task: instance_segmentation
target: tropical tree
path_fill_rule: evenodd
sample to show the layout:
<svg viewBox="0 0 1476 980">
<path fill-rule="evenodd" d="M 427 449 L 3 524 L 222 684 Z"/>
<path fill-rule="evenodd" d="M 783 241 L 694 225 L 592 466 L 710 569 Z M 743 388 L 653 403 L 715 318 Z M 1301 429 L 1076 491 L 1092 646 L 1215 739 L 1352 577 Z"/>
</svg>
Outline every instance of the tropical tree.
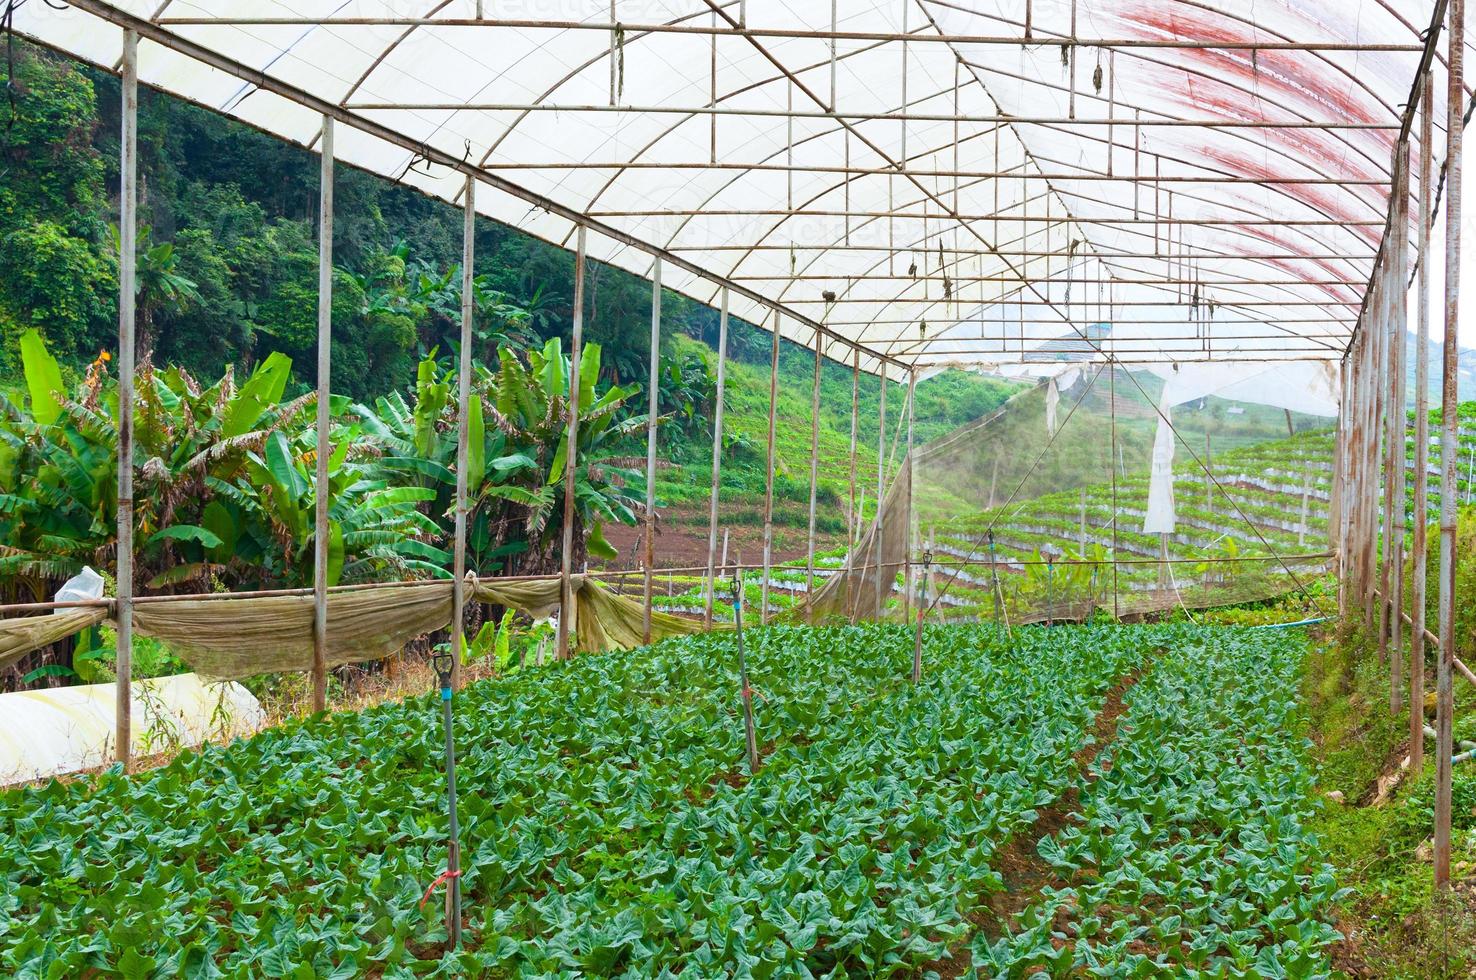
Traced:
<svg viewBox="0 0 1476 980">
<path fill-rule="evenodd" d="M 571 377 L 570 358 L 562 352 L 560 340 L 554 337 L 541 349 L 528 352 L 526 365 L 513 351 L 500 351 L 499 369 L 488 378 L 486 421 L 534 461 L 524 472 L 540 491 L 540 500 L 532 506 L 510 502 L 496 515 L 487 532 L 493 540 L 514 540 L 519 536 L 518 521 L 522 521 L 528 549 L 520 565 L 525 572 L 550 572 L 561 558 L 564 494 L 548 492 L 562 486 L 569 457 L 567 417 L 572 385 L 578 385 L 579 419 L 574 457 L 573 567 L 582 568 L 590 555 L 612 559 L 616 554 L 602 532 L 607 523 L 635 524 L 639 502 L 622 488 L 636 474 L 617 465 L 622 443 L 646 426 L 647 415 L 621 416 L 621 408 L 640 388 L 614 385 L 597 392 L 602 350 L 599 344 L 587 344 L 581 351 L 578 377 Z"/>
<path fill-rule="evenodd" d="M 524 573 L 549 572 L 560 564 L 570 362 L 555 338 L 538 350 L 523 352 L 502 348 L 496 372 L 477 363 L 469 409 L 468 440 L 469 562 L 483 572 L 500 568 Z M 574 563 L 580 568 L 590 554 L 612 558 L 615 553 L 602 534 L 606 522 L 634 524 L 637 502 L 621 488 L 631 474 L 616 465 L 622 440 L 645 428 L 646 415 L 622 416 L 624 405 L 640 389 L 598 385 L 602 349 L 590 343 L 581 353 L 580 419 L 576 457 Z M 449 537 L 453 519 L 456 451 L 456 412 L 453 371 L 437 364 L 434 351 L 420 362 L 412 405 L 396 392 L 378 399 L 373 408 L 357 404 L 352 411 L 387 453 L 381 463 L 402 471 L 402 481 L 433 491 L 429 511 Z"/>
<path fill-rule="evenodd" d="M 179 269 L 178 255 L 172 242 L 153 242 L 151 226 L 144 225 L 137 230 L 136 285 L 136 310 L 140 358 L 148 361 L 158 338 L 156 322 L 162 313 L 183 312 L 199 302 L 200 298 L 196 282 L 183 275 Z M 115 254 L 119 253 L 121 245 L 117 227 L 113 226 L 111 230 Z"/>
</svg>

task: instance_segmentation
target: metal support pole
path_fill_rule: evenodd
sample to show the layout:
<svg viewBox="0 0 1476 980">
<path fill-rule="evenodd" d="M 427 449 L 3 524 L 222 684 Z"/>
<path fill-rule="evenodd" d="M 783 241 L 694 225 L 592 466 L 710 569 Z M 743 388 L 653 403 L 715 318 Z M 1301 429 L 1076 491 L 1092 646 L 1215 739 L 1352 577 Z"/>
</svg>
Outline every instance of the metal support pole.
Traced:
<svg viewBox="0 0 1476 980">
<path fill-rule="evenodd" d="M 760 764 L 753 711 L 752 694 L 747 668 L 743 626 L 744 585 L 742 571 L 735 568 L 733 576 L 733 602 L 737 652 L 741 688 L 740 695 L 744 719 L 745 744 L 750 777 L 756 774 Z"/>
<path fill-rule="evenodd" d="M 327 695 L 327 605 L 329 530 L 328 513 L 331 494 L 328 465 L 332 450 L 330 442 L 330 403 L 333 250 L 334 126 L 332 118 L 325 115 L 322 121 L 319 232 L 317 356 L 314 557 L 314 601 L 312 682 L 313 711 L 325 711 Z"/>
<path fill-rule="evenodd" d="M 1053 555 L 1048 554 L 1046 561 L 1046 589 L 1047 599 L 1046 622 L 1047 627 L 1053 626 L 1054 612 L 1054 596 L 1053 592 L 1054 578 L 1054 560 Z"/>
<path fill-rule="evenodd" d="M 849 454 L 849 500 L 847 554 L 847 571 L 853 570 L 856 560 L 856 550 L 861 534 L 860 526 L 861 516 L 859 510 L 857 475 L 857 458 L 859 405 L 860 351 L 856 350 L 853 359 L 853 378 Z M 853 576 L 848 574 L 846 598 L 848 617 L 854 623 L 856 583 Z"/>
<path fill-rule="evenodd" d="M 873 535 L 875 546 L 875 603 L 876 617 L 880 619 L 884 610 L 884 595 L 889 595 L 890 587 L 884 593 L 883 582 L 886 576 L 886 568 L 884 562 L 884 527 L 886 512 L 886 414 L 887 368 L 883 362 L 879 374 L 878 445 L 877 480 L 877 501 Z"/>
<path fill-rule="evenodd" d="M 1387 315 L 1391 283 L 1386 263 L 1382 272 L 1377 306 L 1373 307 L 1375 319 L 1370 322 L 1370 350 L 1368 383 L 1369 415 L 1367 446 L 1368 482 L 1366 552 L 1367 585 L 1365 595 L 1365 620 L 1370 631 L 1379 629 L 1378 611 L 1375 605 L 1379 589 L 1380 553 L 1380 525 L 1383 483 L 1383 468 L 1380 461 L 1380 451 L 1385 421 L 1387 378 Z M 1381 649 L 1381 664 L 1386 651 Z"/>
<path fill-rule="evenodd" d="M 583 317 L 586 257 L 586 230 L 582 225 L 577 229 L 572 318 L 572 337 L 568 380 L 566 454 L 563 478 L 564 483 L 561 549 L 561 600 L 557 636 L 557 658 L 563 660 L 570 656 L 570 621 L 576 613 L 572 577 L 573 529 L 575 505 L 580 385 L 580 358 L 583 339 Z"/>
<path fill-rule="evenodd" d="M 458 370 L 458 420 L 453 575 L 453 603 L 451 629 L 454 657 L 451 667 L 451 687 L 459 690 L 462 682 L 462 664 L 465 657 L 465 588 L 468 512 L 469 477 L 468 468 L 470 431 L 469 427 L 472 365 L 473 325 L 475 313 L 474 262 L 475 232 L 475 181 L 468 176 L 464 191 L 460 343 Z"/>
<path fill-rule="evenodd" d="M 1434 884 L 1439 894 L 1450 892 L 1450 853 L 1452 786 L 1452 733 L 1453 711 L 1452 671 L 1455 642 L 1455 601 L 1457 509 L 1456 502 L 1458 439 L 1458 306 L 1461 248 L 1463 109 L 1465 104 L 1463 71 L 1465 50 L 1464 29 L 1465 0 L 1451 0 L 1448 7 L 1449 41 L 1448 60 L 1447 177 L 1445 285 L 1442 391 L 1442 459 L 1440 505 L 1440 547 L 1439 594 L 1436 746 L 1437 765 L 1434 840 Z"/>
<path fill-rule="evenodd" d="M 646 504 L 645 527 L 643 640 L 649 645 L 652 638 L 652 622 L 654 543 L 656 528 L 656 472 L 657 426 L 659 406 L 661 303 L 661 284 L 662 262 L 659 256 L 654 259 L 652 274 L 652 306 L 650 331 L 646 479 Z"/>
<path fill-rule="evenodd" d="M 1393 196 L 1395 201 L 1393 282 L 1396 287 L 1390 333 L 1392 385 L 1389 430 L 1392 485 L 1385 501 L 1386 510 L 1392 513 L 1391 534 L 1385 545 L 1391 577 L 1389 600 L 1392 604 L 1390 627 L 1392 634 L 1390 708 L 1394 715 L 1402 709 L 1403 685 L 1404 542 L 1406 531 L 1406 399 L 1407 393 L 1405 357 L 1408 332 L 1407 315 L 1408 195 L 1409 144 L 1401 141 L 1396 150 L 1396 175 Z M 1411 704 L 1411 711 L 1418 713 L 1419 707 Z"/>
<path fill-rule="evenodd" d="M 1002 591 L 998 571 L 998 562 L 993 531 L 992 529 L 987 532 L 987 544 L 990 557 L 991 587 L 994 609 L 994 619 L 996 626 L 1004 622 Z"/>
<path fill-rule="evenodd" d="M 1374 505 L 1375 490 L 1370 484 L 1369 447 L 1369 431 L 1372 426 L 1369 392 L 1374 334 L 1366 318 L 1362 326 L 1355 373 L 1357 405 L 1356 450 L 1356 533 L 1354 542 L 1355 566 L 1357 581 L 1357 598 L 1364 625 L 1368 627 L 1371 608 L 1371 583 L 1369 577 L 1369 508 Z M 1369 309 L 1374 309 L 1379 299 L 1376 294 L 1370 301 Z M 1373 288 L 1378 291 L 1381 283 L 1377 278 Z"/>
<path fill-rule="evenodd" d="M 816 331 L 815 338 L 814 367 L 812 385 L 811 414 L 811 434 L 810 457 L 806 592 L 807 597 L 813 593 L 816 562 L 816 549 L 819 433 L 822 350 L 823 344 L 821 335 Z"/>
<path fill-rule="evenodd" d="M 933 556 L 930 548 L 923 553 L 924 573 L 921 582 L 920 600 L 917 611 L 915 637 L 911 680 L 913 684 L 919 683 L 922 675 L 922 641 L 924 620 L 927 612 L 927 587 Z"/>
<path fill-rule="evenodd" d="M 1357 588 L 1355 592 L 1357 611 L 1365 616 L 1365 597 L 1368 590 L 1367 565 L 1368 511 L 1373 492 L 1368 485 L 1367 443 L 1370 424 L 1369 394 L 1370 360 L 1373 342 L 1370 329 L 1365 324 L 1360 325 L 1361 338 L 1354 367 L 1356 414 L 1354 457 L 1355 489 L 1353 501 L 1355 508 L 1353 545 Z M 1374 284 L 1374 295 L 1370 297 L 1369 308 L 1373 309 L 1378 300 L 1379 283 Z"/>
<path fill-rule="evenodd" d="M 1337 552 L 1337 617 L 1342 621 L 1348 614 L 1348 507 L 1345 502 L 1345 495 L 1348 490 L 1348 356 L 1337 362 L 1337 430 L 1333 445 L 1333 482 L 1328 493 L 1327 546 Z"/>
<path fill-rule="evenodd" d="M 777 400 L 777 378 L 780 341 L 780 324 L 776 313 L 774 320 L 772 337 L 768 413 L 763 542 L 763 580 L 761 584 L 761 601 L 760 624 L 768 623 L 770 604 L 770 582 L 772 573 L 773 517 L 773 496 L 776 460 L 775 455 Z"/>
<path fill-rule="evenodd" d="M 1339 450 L 1336 462 L 1339 497 L 1339 521 L 1337 542 L 1339 585 L 1339 614 L 1342 622 L 1347 622 L 1351 612 L 1354 589 L 1354 568 L 1353 551 L 1354 529 L 1354 492 L 1356 488 L 1353 433 L 1356 423 L 1355 375 L 1356 345 L 1352 345 L 1340 364 L 1341 395 L 1339 426 Z"/>
<path fill-rule="evenodd" d="M 1118 524 L 1119 516 L 1118 493 L 1118 465 L 1113 455 L 1117 452 L 1117 417 L 1115 391 L 1116 366 L 1110 361 L 1105 369 L 1109 372 L 1109 391 L 1110 421 L 1108 455 L 1109 467 L 1111 471 L 1112 516 L 1111 520 L 1112 558 L 1113 617 L 1115 622 L 1120 620 L 1118 553 Z"/>
<path fill-rule="evenodd" d="M 907 425 L 905 458 L 907 467 L 906 520 L 906 547 L 904 551 L 904 593 L 905 613 L 910 615 L 913 606 L 914 586 L 912 571 L 912 555 L 917 542 L 917 518 L 914 505 L 914 486 L 916 470 L 913 458 L 914 438 L 914 414 L 916 382 L 916 368 L 909 370 L 907 406 Z"/>
<path fill-rule="evenodd" d="M 117 439 L 118 487 L 116 547 L 116 603 L 115 758 L 126 767 L 130 763 L 132 738 L 131 709 L 133 592 L 133 435 L 136 304 L 137 156 L 137 110 L 138 106 L 137 33 L 124 31 L 123 56 L 120 162 L 118 422 Z"/>
<path fill-rule="evenodd" d="M 861 517 L 859 509 L 863 502 L 858 500 L 857 460 L 859 411 L 860 350 L 854 352 L 853 365 L 853 381 L 849 451 L 849 494 L 850 504 L 848 538 L 848 550 L 853 551 L 860 537 Z"/>
<path fill-rule="evenodd" d="M 1347 415 L 1345 439 L 1344 494 L 1345 512 L 1345 539 L 1342 558 L 1345 568 L 1346 584 L 1345 614 L 1351 617 L 1358 602 L 1360 585 L 1358 568 L 1360 531 L 1359 518 L 1362 510 L 1360 457 L 1361 451 L 1361 358 L 1366 335 L 1359 331 L 1355 335 L 1345 362 Z"/>
<path fill-rule="evenodd" d="M 1080 490 L 1079 511 L 1079 531 L 1078 544 L 1079 552 L 1078 557 L 1085 559 L 1087 552 L 1087 493 L 1084 487 Z"/>
<path fill-rule="evenodd" d="M 1417 286 L 1416 361 L 1415 367 L 1414 499 L 1412 557 L 1410 675 L 1410 726 L 1411 740 L 1410 773 L 1417 776 L 1423 767 L 1423 709 L 1424 705 L 1428 507 L 1429 410 L 1428 405 L 1429 286 L 1434 79 L 1433 72 L 1427 72 L 1422 87 L 1420 135 L 1420 178 L 1418 242 L 1419 261 Z"/>
<path fill-rule="evenodd" d="M 713 436 L 709 517 L 704 626 L 710 628 L 712 624 L 715 595 L 716 569 L 717 528 L 724 411 L 729 316 L 728 311 L 729 291 L 724 287 L 721 293 L 721 300 L 717 357 L 717 376 L 713 422 Z"/>
<path fill-rule="evenodd" d="M 1392 634 L 1401 631 L 1397 621 L 1392 621 L 1393 599 L 1391 586 L 1393 581 L 1395 511 L 1399 509 L 1394 495 L 1396 462 L 1395 431 L 1403 432 L 1395 400 L 1398 335 L 1397 308 L 1404 298 L 1400 275 L 1398 251 L 1399 208 L 1398 197 L 1400 154 L 1397 146 L 1394 153 L 1392 186 L 1390 192 L 1391 232 L 1386 246 L 1387 286 L 1384 295 L 1382 331 L 1384 354 L 1381 364 L 1380 397 L 1385 404 L 1382 420 L 1383 455 L 1381 460 L 1383 476 L 1381 542 L 1382 561 L 1379 572 L 1380 598 L 1379 602 L 1378 639 L 1381 663 L 1389 659 L 1391 682 L 1389 697 L 1391 713 L 1396 713 L 1402 696 L 1402 665 L 1398 657 L 1389 658 Z"/>
</svg>

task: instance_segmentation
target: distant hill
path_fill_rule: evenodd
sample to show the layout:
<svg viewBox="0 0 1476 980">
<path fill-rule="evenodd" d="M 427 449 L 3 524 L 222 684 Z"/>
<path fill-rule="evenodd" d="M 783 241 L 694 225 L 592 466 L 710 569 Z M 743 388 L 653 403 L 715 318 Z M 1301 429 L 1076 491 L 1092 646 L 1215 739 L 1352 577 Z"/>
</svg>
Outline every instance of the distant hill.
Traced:
<svg viewBox="0 0 1476 980">
<path fill-rule="evenodd" d="M 1476 350 L 1459 346 L 1457 354 L 1458 360 L 1458 396 L 1461 401 L 1476 399 Z M 1427 347 L 1430 404 L 1432 408 L 1438 406 L 1441 392 L 1442 352 L 1441 342 L 1437 337 Z M 1413 332 L 1407 335 L 1406 359 L 1408 404 L 1411 408 L 1414 403 L 1414 382 L 1417 364 L 1417 338 Z"/>
</svg>

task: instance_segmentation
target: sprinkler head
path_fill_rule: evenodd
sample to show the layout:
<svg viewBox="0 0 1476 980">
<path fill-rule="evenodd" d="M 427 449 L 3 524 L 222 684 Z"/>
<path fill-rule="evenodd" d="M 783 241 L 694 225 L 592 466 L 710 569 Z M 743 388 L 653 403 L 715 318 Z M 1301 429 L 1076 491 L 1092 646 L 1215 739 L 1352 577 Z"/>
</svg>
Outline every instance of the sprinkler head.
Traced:
<svg viewBox="0 0 1476 980">
<path fill-rule="evenodd" d="M 450 650 L 436 652 L 432 657 L 432 665 L 443 687 L 448 685 L 450 680 L 454 663 L 453 657 Z"/>
</svg>

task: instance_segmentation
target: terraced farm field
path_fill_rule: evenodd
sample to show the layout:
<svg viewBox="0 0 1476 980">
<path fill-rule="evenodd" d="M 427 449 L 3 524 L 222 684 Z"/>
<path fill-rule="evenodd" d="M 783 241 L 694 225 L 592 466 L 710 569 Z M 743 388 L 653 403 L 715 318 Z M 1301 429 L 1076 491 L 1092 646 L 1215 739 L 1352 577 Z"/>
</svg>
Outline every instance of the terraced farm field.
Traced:
<svg viewBox="0 0 1476 980">
<path fill-rule="evenodd" d="M 579 659 L 472 686 L 457 700 L 466 902 L 466 948 L 446 955 L 438 906 L 418 904 L 444 859 L 438 706 L 427 699 L 307 720 L 225 747 L 209 747 L 149 773 L 0 794 L 0 971 L 16 976 L 351 976 L 363 973 L 516 976 L 949 976 L 1097 967 L 1119 976 L 1189 965 L 1216 975 L 1274 968 L 1301 975 L 1325 972 L 1333 880 L 1302 824 L 1311 805 L 1293 699 L 1303 644 L 1295 635 L 1186 626 L 1023 628 L 1010 637 L 987 626 L 930 628 L 922 684 L 908 683 L 913 635 L 896 625 L 750 630 L 750 659 L 763 761 L 756 776 L 746 772 L 732 637 L 718 634 L 665 642 L 630 654 Z"/>
<path fill-rule="evenodd" d="M 1322 429 L 1226 452 L 1210 458 L 1211 481 L 1191 454 L 1180 448 L 1174 467 L 1178 529 L 1166 541 L 1170 557 L 1180 560 L 1169 573 L 1158 561 L 1164 545 L 1157 534 L 1141 533 L 1150 488 L 1147 473 L 1126 474 L 1117 483 L 1103 482 L 1006 503 L 1003 489 L 998 504 L 949 517 L 930 514 L 926 495 L 919 495 L 920 531 L 941 561 L 965 565 L 937 569 L 931 593 L 936 597 L 948 578 L 955 578 L 937 604 L 939 617 L 959 622 L 994 617 L 987 533 L 993 531 L 1005 615 L 1014 623 L 1056 619 L 1085 619 L 1095 607 L 1111 609 L 1114 496 L 1116 501 L 1119 613 L 1186 605 L 1195 608 L 1263 598 L 1296 589 L 1296 580 L 1309 581 L 1326 569 L 1324 558 L 1282 561 L 1277 556 L 1317 555 L 1327 549 L 1327 520 L 1332 484 L 1333 434 Z M 777 563 L 770 582 L 769 609 L 778 614 L 802 601 L 810 587 L 803 559 Z M 700 575 L 662 577 L 656 601 L 667 610 L 700 614 L 705 603 Z M 818 553 L 815 587 L 846 564 L 844 547 Z M 1100 561 L 1096 567 L 1060 565 L 1047 572 L 1045 559 Z M 763 590 L 756 576 L 748 584 L 750 606 L 759 608 Z M 720 593 L 715 613 L 727 619 L 732 611 Z M 1221 559 L 1259 557 L 1260 561 L 1222 564 Z"/>
<path fill-rule="evenodd" d="M 1170 557 L 1188 562 L 1174 565 L 1169 579 L 1158 562 L 1165 542 L 1141 531 L 1149 492 L 1148 474 L 1130 471 L 1119 479 L 1116 490 L 1119 614 L 1183 604 L 1195 608 L 1260 598 L 1297 589 L 1290 572 L 1306 583 L 1328 567 L 1323 559 L 1280 560 L 1274 556 L 1314 555 L 1326 551 L 1333 476 L 1334 431 L 1322 428 L 1210 455 L 1211 478 L 1181 444 L 1174 462 L 1177 529 L 1166 542 Z M 1050 575 L 1034 561 L 1082 559 L 1107 563 L 1113 548 L 1114 491 L 1110 482 L 1098 481 L 1073 489 L 1003 503 L 1010 489 L 1001 487 L 998 502 L 960 515 L 959 502 L 951 497 L 940 510 L 924 493 L 919 498 L 920 526 L 940 560 L 978 564 L 938 574 L 933 595 L 946 577 L 958 577 L 938 603 L 941 617 L 957 621 L 994 618 L 986 532 L 993 530 L 1005 614 L 1015 623 L 1047 619 L 1047 593 L 1051 593 L 1049 619 L 1082 619 L 1094 608 L 1111 608 L 1110 563 L 1098 566 L 1097 574 L 1059 564 Z M 779 614 L 802 601 L 810 587 L 803 559 L 776 563 L 769 590 L 769 611 Z M 668 610 L 701 614 L 704 604 L 700 575 L 663 576 L 656 601 Z M 1465 413 L 1460 431 L 1457 495 L 1463 503 L 1476 498 L 1476 413 Z M 844 547 L 819 552 L 815 587 L 846 564 Z M 1433 426 L 1429 492 L 1431 514 L 1438 509 L 1439 472 L 1438 427 Z M 1413 513 L 1413 423 L 1406 431 L 1410 464 L 1406 485 L 1406 511 Z M 758 609 L 763 589 L 755 579 L 748 586 L 750 606 Z M 719 594 L 715 613 L 729 619 L 730 607 Z M 1230 567 L 1219 559 L 1261 557 Z"/>
</svg>

